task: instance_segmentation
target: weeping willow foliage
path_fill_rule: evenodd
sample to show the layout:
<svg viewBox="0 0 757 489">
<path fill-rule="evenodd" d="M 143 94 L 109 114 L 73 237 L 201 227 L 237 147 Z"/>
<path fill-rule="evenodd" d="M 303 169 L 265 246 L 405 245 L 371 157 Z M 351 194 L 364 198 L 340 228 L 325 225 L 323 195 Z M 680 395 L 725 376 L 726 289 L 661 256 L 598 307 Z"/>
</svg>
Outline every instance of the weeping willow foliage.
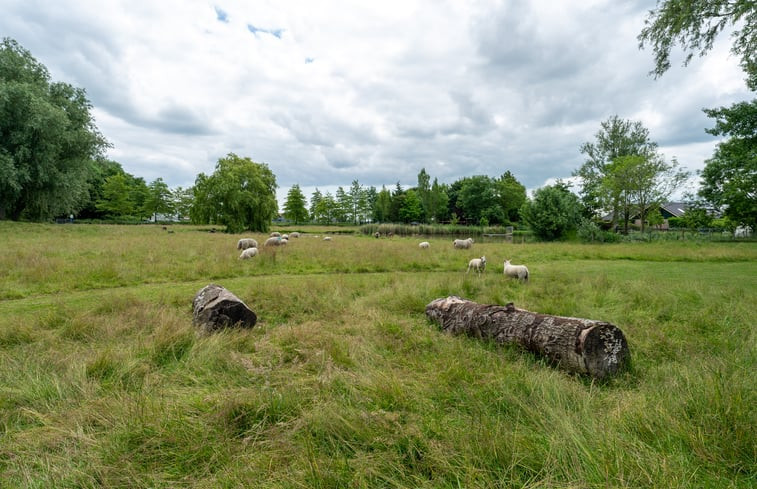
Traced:
<svg viewBox="0 0 757 489">
<path fill-rule="evenodd" d="M 237 233 L 246 230 L 257 232 L 268 232 L 272 219 L 277 215 L 278 207 L 275 193 L 277 186 L 275 176 L 266 164 L 253 162 L 249 157 L 240 157 L 230 152 L 226 157 L 219 159 L 213 174 L 208 176 L 201 172 L 196 179 L 194 189 L 194 202 L 190 211 L 192 222 L 199 224 L 213 224 L 226 225 L 226 232 Z"/>
</svg>

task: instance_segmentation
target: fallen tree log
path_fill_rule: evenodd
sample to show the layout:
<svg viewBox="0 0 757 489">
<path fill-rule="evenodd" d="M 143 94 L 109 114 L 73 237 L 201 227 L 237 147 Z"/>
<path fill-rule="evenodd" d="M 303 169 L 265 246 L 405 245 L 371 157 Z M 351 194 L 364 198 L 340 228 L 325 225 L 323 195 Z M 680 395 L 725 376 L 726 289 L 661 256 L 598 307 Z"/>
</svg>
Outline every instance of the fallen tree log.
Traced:
<svg viewBox="0 0 757 489">
<path fill-rule="evenodd" d="M 610 323 L 587 319 L 540 314 L 517 308 L 511 303 L 504 306 L 480 304 L 454 296 L 437 299 L 428 304 L 425 311 L 428 318 L 439 323 L 443 330 L 454 335 L 464 334 L 481 339 L 492 340 L 500 344 L 513 343 L 546 357 L 560 368 L 569 372 L 584 374 L 600 379 L 611 376 L 623 368 L 630 359 L 630 354 L 626 339 L 622 331 Z"/>
<path fill-rule="evenodd" d="M 256 324 L 257 316 L 245 303 L 232 293 L 223 287 L 213 284 L 206 286 L 198 292 L 193 300 L 193 324 L 203 333 L 208 333 L 228 327 L 235 326 L 250 328 Z"/>
</svg>

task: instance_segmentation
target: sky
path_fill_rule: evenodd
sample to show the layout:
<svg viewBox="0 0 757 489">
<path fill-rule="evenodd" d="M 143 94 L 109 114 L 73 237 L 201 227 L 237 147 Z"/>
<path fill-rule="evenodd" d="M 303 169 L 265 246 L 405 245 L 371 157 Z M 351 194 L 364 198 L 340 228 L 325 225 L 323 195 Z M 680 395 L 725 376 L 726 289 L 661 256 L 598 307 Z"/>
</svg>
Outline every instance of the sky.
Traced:
<svg viewBox="0 0 757 489">
<path fill-rule="evenodd" d="M 637 37 L 655 0 L 469 0 L 341 0 L 212 0 L 1 0 L 0 36 L 13 38 L 49 69 L 52 79 L 85 88 L 98 129 L 112 145 L 106 155 L 148 183 L 160 177 L 171 187 L 190 187 L 199 173 L 212 174 L 217 161 L 231 152 L 268 165 L 277 177 L 279 203 L 296 183 L 309 199 L 315 188 L 333 193 L 340 185 L 347 190 L 355 179 L 364 186 L 413 188 L 421 168 L 442 184 L 478 174 L 496 178 L 508 170 L 530 191 L 570 176 L 585 161 L 579 146 L 594 140 L 602 122 L 613 116 L 642 122 L 668 161 L 675 157 L 681 166 L 695 173 L 712 154 L 718 139 L 703 131 L 714 124 L 701 110 L 752 99 L 725 32 L 708 55 L 683 66 L 678 52 L 668 73 L 656 80 L 647 73 L 654 67 L 652 50 L 639 50 Z"/>
</svg>

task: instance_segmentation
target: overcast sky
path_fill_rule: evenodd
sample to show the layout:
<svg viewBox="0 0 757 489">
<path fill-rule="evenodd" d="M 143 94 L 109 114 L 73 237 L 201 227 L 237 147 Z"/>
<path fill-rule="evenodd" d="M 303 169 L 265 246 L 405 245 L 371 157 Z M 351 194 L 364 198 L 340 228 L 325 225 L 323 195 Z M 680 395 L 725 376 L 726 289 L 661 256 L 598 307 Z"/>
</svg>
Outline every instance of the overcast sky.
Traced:
<svg viewBox="0 0 757 489">
<path fill-rule="evenodd" d="M 674 157 L 689 170 L 701 169 L 718 141 L 703 131 L 713 123 L 701 111 L 752 98 L 726 35 L 721 35 L 713 52 L 683 68 L 678 61 L 660 80 L 647 76 L 653 65 L 652 51 L 639 51 L 637 37 L 655 0 L 501 1 L 389 0 L 374 1 L 299 0 L 219 0 L 215 2 L 187 0 L 1 0 L 0 37 L 12 37 L 48 68 L 53 79 L 86 89 L 98 127 L 113 146 L 107 153 L 130 173 L 149 182 L 160 176 L 171 186 L 192 186 L 198 173 L 212 174 L 216 161 L 230 152 L 268 164 L 278 179 L 280 201 L 293 184 L 299 184 L 309 199 L 314 187 L 333 192 L 337 186 L 348 188 L 354 179 L 367 186 L 415 186 L 420 168 L 446 184 L 472 174 L 497 177 L 509 169 L 529 190 L 571 175 L 583 162 L 580 144 L 593 140 L 601 122 L 613 115 L 643 122 L 667 159 Z"/>
</svg>

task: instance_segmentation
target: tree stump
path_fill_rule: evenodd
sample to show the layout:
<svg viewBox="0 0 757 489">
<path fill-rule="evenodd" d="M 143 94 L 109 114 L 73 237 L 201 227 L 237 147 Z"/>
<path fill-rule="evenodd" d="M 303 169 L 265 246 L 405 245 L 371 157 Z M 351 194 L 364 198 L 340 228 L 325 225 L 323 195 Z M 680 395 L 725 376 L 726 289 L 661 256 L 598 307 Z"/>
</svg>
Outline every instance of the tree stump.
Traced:
<svg viewBox="0 0 757 489">
<path fill-rule="evenodd" d="M 589 375 L 598 379 L 604 379 L 620 371 L 630 359 L 630 353 L 625 336 L 620 329 L 609 323 L 595 320 L 540 314 L 517 308 L 511 303 L 504 306 L 480 304 L 454 296 L 433 300 L 425 309 L 427 317 L 439 323 L 443 330 L 455 335 L 464 334 L 481 339 L 493 340 L 499 344 L 515 343 L 530 351 L 543 355 L 560 368 L 569 372 Z"/>
<path fill-rule="evenodd" d="M 207 334 L 228 327 L 237 326 L 251 329 L 256 323 L 257 318 L 255 313 L 242 301 L 232 293 L 223 287 L 213 284 L 206 286 L 197 293 L 193 301 L 193 323 L 201 332 Z"/>
</svg>

